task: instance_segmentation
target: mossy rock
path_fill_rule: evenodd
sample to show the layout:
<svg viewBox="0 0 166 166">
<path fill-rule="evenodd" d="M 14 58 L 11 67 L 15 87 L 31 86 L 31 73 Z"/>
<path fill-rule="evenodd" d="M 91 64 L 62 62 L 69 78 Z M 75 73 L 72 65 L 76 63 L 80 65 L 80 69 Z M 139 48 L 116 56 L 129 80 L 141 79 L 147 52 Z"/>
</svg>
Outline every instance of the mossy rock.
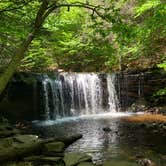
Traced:
<svg viewBox="0 0 166 166">
<path fill-rule="evenodd" d="M 39 141 L 39 139 L 37 135 L 31 135 L 26 134 L 22 135 L 17 135 L 13 137 L 14 140 L 21 143 L 26 143 Z"/>
<path fill-rule="evenodd" d="M 11 162 L 13 163 L 8 163 L 1 166 L 32 166 L 34 165 L 30 162 Z"/>
<path fill-rule="evenodd" d="M 137 163 L 125 161 L 105 161 L 103 164 L 103 166 L 139 166 Z"/>
<path fill-rule="evenodd" d="M 44 145 L 43 151 L 44 155 L 46 153 L 62 153 L 64 151 L 65 145 L 63 142 L 51 142 L 53 143 L 48 143 Z"/>
<path fill-rule="evenodd" d="M 24 161 L 32 162 L 36 162 L 49 163 L 47 164 L 52 163 L 58 163 L 62 162 L 62 158 L 60 157 L 53 157 L 47 156 L 49 157 L 45 156 L 31 156 L 24 158 Z"/>
<path fill-rule="evenodd" d="M 92 160 L 91 156 L 88 155 L 83 153 L 78 152 L 74 152 L 72 153 L 66 153 L 64 159 L 64 163 L 65 161 L 66 166 L 74 166 L 79 164 L 83 162 L 87 162 Z"/>
<path fill-rule="evenodd" d="M 91 162 L 83 162 L 77 165 L 78 166 L 94 166 L 96 165 Z"/>
</svg>

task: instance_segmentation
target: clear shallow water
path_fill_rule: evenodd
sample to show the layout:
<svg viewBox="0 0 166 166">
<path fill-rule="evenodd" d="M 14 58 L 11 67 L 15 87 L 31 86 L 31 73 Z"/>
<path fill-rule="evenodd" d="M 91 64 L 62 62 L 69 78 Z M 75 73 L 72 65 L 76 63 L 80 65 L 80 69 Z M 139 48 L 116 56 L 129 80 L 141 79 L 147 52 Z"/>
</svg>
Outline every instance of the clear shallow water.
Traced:
<svg viewBox="0 0 166 166">
<path fill-rule="evenodd" d="M 65 152 L 77 151 L 84 152 L 90 154 L 93 158 L 93 162 L 100 163 L 106 160 L 130 161 L 135 162 L 135 156 L 139 155 L 143 155 L 145 157 L 150 159 L 155 162 L 158 166 L 166 166 L 166 160 L 163 158 L 166 154 L 166 143 L 165 139 L 158 135 L 152 134 L 150 131 L 146 130 L 135 124 L 122 121 L 120 117 L 129 116 L 136 116 L 131 113 L 107 113 L 105 114 L 89 115 L 78 117 L 74 117 L 64 118 L 59 120 L 53 121 L 38 121 L 34 122 L 35 126 L 35 131 L 43 137 L 59 136 L 63 136 L 72 135 L 78 133 L 83 134 L 83 138 L 74 143 L 67 148 Z M 103 131 L 103 127 L 109 127 L 111 131 L 107 132 Z"/>
</svg>

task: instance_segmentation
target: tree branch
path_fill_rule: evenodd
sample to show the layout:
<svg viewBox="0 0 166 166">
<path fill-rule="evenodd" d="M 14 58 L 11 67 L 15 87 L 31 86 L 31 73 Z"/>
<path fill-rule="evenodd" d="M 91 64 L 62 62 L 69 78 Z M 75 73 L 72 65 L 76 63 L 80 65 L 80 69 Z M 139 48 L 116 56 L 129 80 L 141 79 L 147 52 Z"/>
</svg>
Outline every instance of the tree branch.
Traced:
<svg viewBox="0 0 166 166">
<path fill-rule="evenodd" d="M 108 21 L 108 20 L 103 14 L 98 11 L 101 10 L 106 10 L 108 9 L 101 6 L 98 5 L 98 6 L 93 5 L 85 3 L 77 2 L 74 3 L 66 4 L 60 4 L 56 5 L 56 3 L 54 6 L 54 4 L 49 7 L 49 8 L 51 12 L 47 12 L 49 13 L 47 16 L 54 10 L 58 8 L 65 7 L 69 8 L 70 7 L 79 7 L 88 9 L 92 10 L 94 16 L 94 12 L 95 13 L 100 17 L 103 19 Z"/>
<path fill-rule="evenodd" d="M 19 9 L 23 7 L 32 1 L 34 0 L 30 0 L 26 1 L 25 0 L 21 2 L 19 6 L 17 2 L 15 7 L 11 7 L 14 5 L 9 5 L 9 6 L 1 10 L 0 9 L 0 13 L 7 12 Z M 10 2 L 10 1 L 9 0 L 9 2 Z M 3 3 L 4 3 L 4 2 L 3 1 Z"/>
</svg>

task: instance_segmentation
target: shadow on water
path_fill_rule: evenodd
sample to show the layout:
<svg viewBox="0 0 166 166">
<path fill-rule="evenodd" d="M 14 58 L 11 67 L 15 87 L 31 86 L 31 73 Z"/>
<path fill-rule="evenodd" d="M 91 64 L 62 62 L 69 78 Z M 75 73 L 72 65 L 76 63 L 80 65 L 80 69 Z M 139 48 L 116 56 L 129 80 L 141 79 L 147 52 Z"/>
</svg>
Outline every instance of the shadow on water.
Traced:
<svg viewBox="0 0 166 166">
<path fill-rule="evenodd" d="M 166 145 L 165 138 L 158 134 L 154 134 L 150 131 L 134 123 L 124 121 L 118 116 L 111 117 L 106 115 L 102 116 L 98 115 L 99 116 L 89 116 L 91 117 L 86 116 L 81 118 L 71 118 L 64 120 L 51 122 L 41 123 L 39 122 L 34 124 L 34 130 L 43 137 L 61 136 L 65 136 L 74 134 L 79 133 L 83 134 L 83 138 L 74 143 L 67 148 L 65 152 L 79 151 L 84 152 L 90 154 L 93 158 L 93 162 L 100 163 L 106 160 L 134 161 L 135 161 L 137 156 L 142 156 L 150 159 L 155 162 L 159 166 L 165 166 L 166 162 Z M 109 131 L 104 131 L 103 128 L 109 128 Z"/>
</svg>

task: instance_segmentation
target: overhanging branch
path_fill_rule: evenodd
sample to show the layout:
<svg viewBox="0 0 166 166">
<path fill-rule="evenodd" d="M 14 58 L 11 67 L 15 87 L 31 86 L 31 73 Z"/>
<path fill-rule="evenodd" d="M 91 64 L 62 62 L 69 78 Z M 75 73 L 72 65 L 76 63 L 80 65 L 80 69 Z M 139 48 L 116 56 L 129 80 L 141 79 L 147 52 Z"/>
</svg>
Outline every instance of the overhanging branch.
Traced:
<svg viewBox="0 0 166 166">
<path fill-rule="evenodd" d="M 68 8 L 72 7 L 76 7 L 85 8 L 91 10 L 93 15 L 94 15 L 95 12 L 99 17 L 101 17 L 103 19 L 108 21 L 108 20 L 104 15 L 103 13 L 99 12 L 99 10 L 108 10 L 108 8 L 105 8 L 99 5 L 97 6 L 85 3 L 77 2 L 73 3 L 67 4 L 53 4 L 49 7 L 47 13 L 48 11 L 48 13 L 45 18 L 54 10 L 58 8 L 66 7 Z"/>
</svg>

